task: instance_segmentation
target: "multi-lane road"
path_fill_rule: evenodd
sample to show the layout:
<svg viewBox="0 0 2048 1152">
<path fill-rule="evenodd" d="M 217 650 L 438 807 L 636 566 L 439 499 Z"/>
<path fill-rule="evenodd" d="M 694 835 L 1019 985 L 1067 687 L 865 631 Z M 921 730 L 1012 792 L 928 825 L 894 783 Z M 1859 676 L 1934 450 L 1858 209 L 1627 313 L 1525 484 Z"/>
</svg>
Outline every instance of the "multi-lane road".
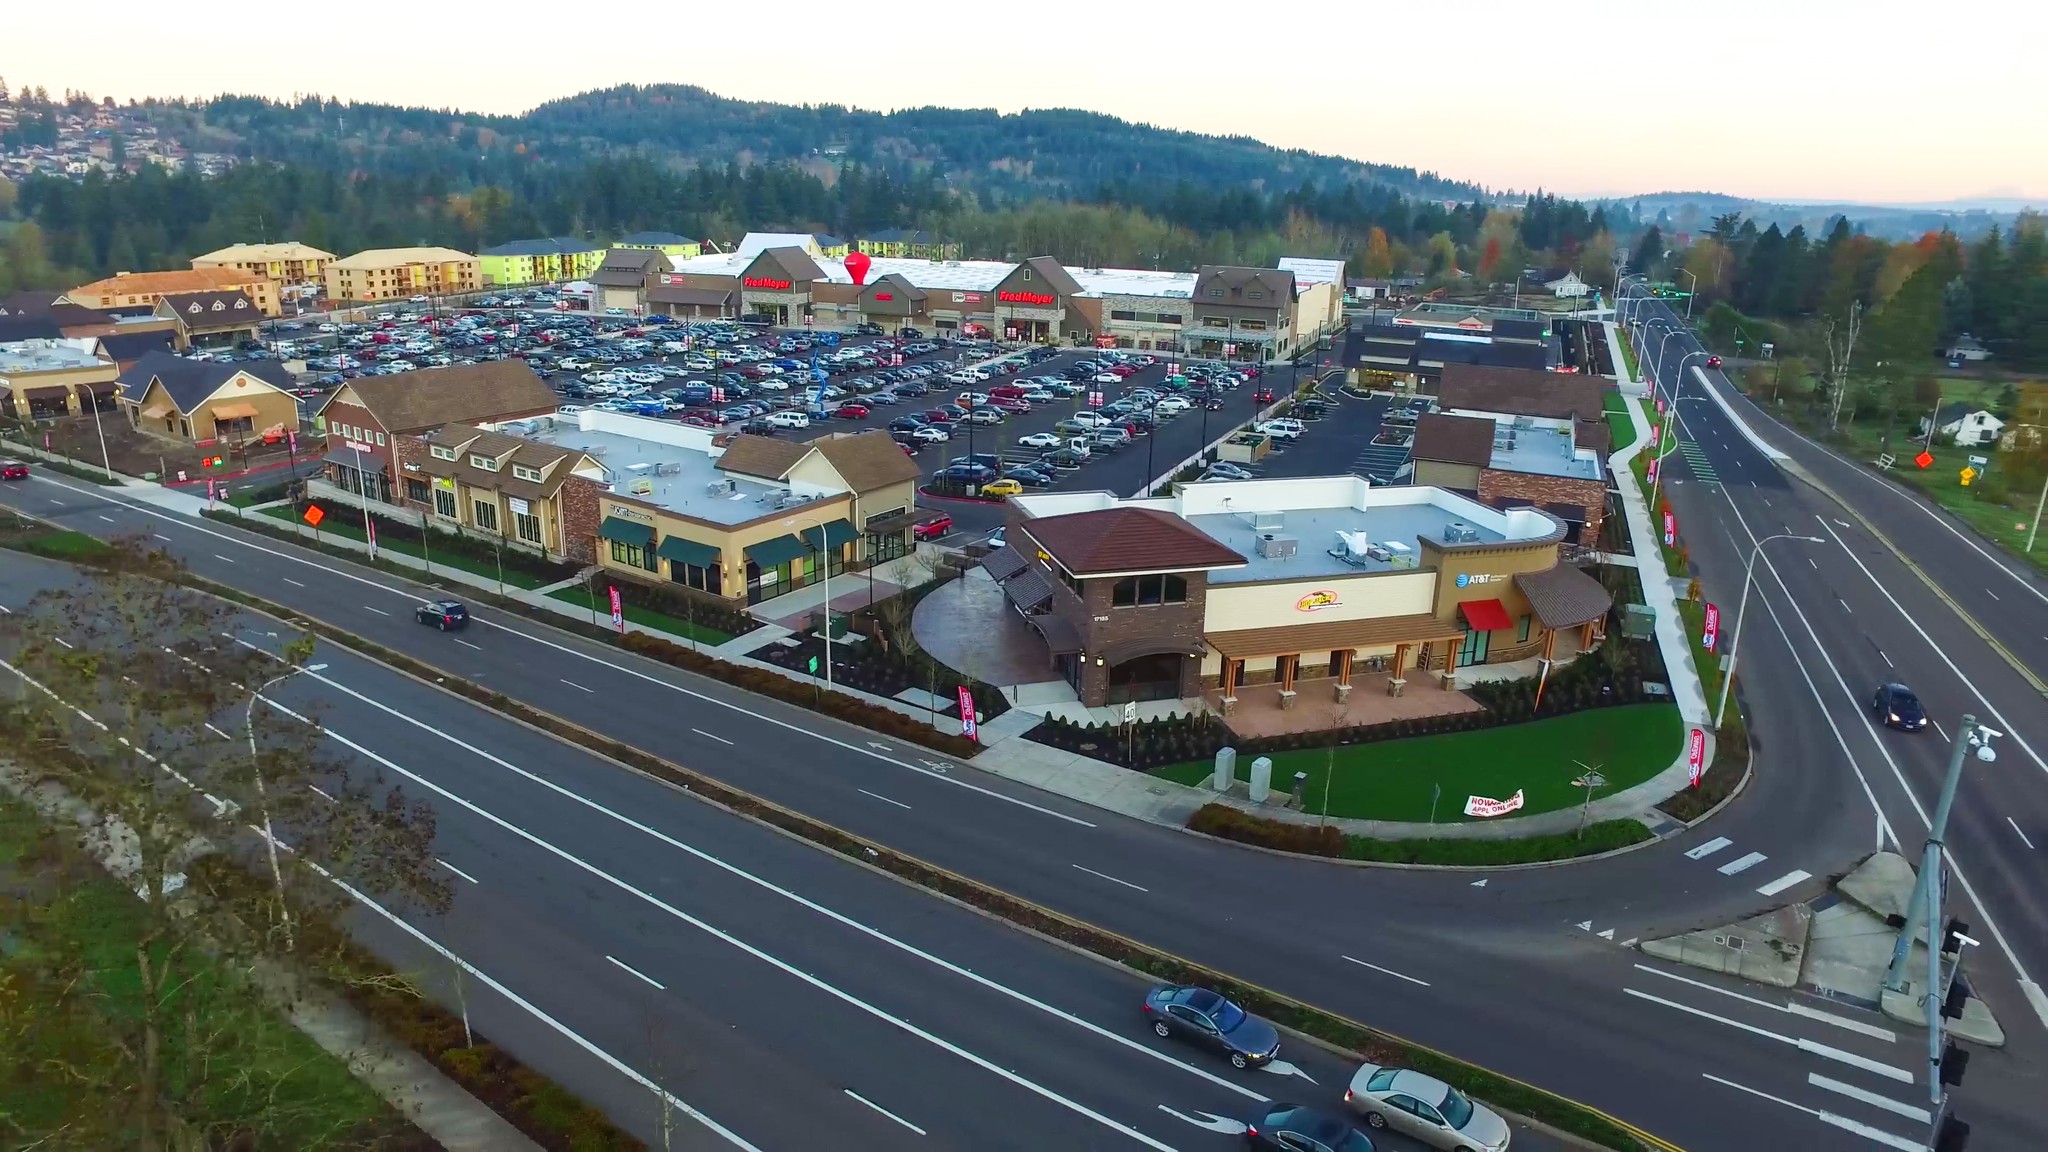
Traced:
<svg viewBox="0 0 2048 1152">
<path fill-rule="evenodd" d="M 1761 766 L 1755 785 L 1713 824 L 1620 857 L 1563 868 L 1475 873 L 1356 868 L 1245 851 L 1104 813 L 532 622 L 484 610 L 463 636 L 416 628 L 409 614 L 433 589 L 60 478 L 39 476 L 0 495 L 32 514 L 99 536 L 144 532 L 210 578 L 247 589 L 734 785 L 1031 900 L 1588 1102 L 1687 1148 L 1871 1148 L 1871 1131 L 1914 1137 L 1916 1037 L 1856 1007 L 1737 986 L 1646 960 L 1626 943 L 1753 913 L 1848 865 L 1873 845 L 1873 817 L 1858 788 L 1860 716 L 1804 683 L 1814 649 L 1773 589 L 1752 601 L 1786 617 L 1784 636 L 1754 625 L 1743 639 Z M 451 913 L 413 928 L 588 1038 L 757 1147 L 788 1146 L 792 1131 L 845 1133 L 859 1146 L 906 1147 L 898 1115 L 945 1147 L 1224 1146 L 1185 1117 L 1239 1113 L 1261 1094 L 1334 1104 L 1343 1072 L 1296 1043 L 1285 1053 L 1308 1077 L 1237 1073 L 1151 1041 L 1136 1025 L 1136 979 L 789 841 L 366 661 L 328 649 L 326 679 L 290 686 L 327 703 L 331 730 L 413 773 L 442 813 L 443 857 L 462 879 Z M 645 1135 L 655 1115 L 654 1094 L 501 996 L 489 1027 L 508 1044 Z M 1964 1089 L 1981 1129 L 2001 1120 L 2033 1132 L 2017 1101 L 1976 1087 L 2001 1081 L 1995 1060 Z M 422 945 L 369 915 L 362 928 L 394 953 Z M 40 567 L 0 585 L 0 603 L 19 610 Z"/>
</svg>

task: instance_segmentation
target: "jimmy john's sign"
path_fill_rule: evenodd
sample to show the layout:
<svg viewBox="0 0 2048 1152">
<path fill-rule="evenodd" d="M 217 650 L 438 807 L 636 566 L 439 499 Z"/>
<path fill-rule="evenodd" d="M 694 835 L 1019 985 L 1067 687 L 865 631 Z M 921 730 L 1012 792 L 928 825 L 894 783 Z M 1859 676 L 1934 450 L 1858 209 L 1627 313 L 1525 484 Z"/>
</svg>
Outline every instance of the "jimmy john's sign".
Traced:
<svg viewBox="0 0 2048 1152">
<path fill-rule="evenodd" d="M 1339 606 L 1342 602 L 1337 591 L 1330 589 L 1317 589 L 1304 594 L 1295 602 L 1295 608 L 1298 612 L 1311 613 L 1325 609 Z"/>
</svg>

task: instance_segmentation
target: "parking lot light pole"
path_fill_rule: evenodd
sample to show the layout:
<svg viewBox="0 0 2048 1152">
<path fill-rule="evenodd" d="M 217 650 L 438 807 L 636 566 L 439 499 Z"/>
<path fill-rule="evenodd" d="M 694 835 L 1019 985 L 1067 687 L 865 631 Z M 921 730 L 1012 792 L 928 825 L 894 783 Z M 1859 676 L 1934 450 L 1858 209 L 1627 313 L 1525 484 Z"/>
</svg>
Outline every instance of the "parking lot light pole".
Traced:
<svg viewBox="0 0 2048 1152">
<path fill-rule="evenodd" d="M 828 543 L 828 536 L 821 514 L 813 518 L 819 536 L 816 550 L 821 564 L 821 585 L 824 596 L 824 674 L 827 688 L 833 688 L 832 653 L 832 607 L 830 587 L 831 556 Z M 801 525 L 803 517 L 784 521 L 785 525 Z"/>
<path fill-rule="evenodd" d="M 1810 543 L 1824 543 L 1823 538 L 1785 533 L 1779 533 L 1763 538 L 1757 542 L 1745 567 L 1745 577 L 1728 649 L 1727 664 L 1723 672 L 1722 688 L 1715 714 L 1715 726 L 1717 730 L 1722 726 L 1738 661 L 1739 641 L 1756 560 L 1762 553 L 1764 545 L 1776 539 L 1794 539 Z"/>
</svg>

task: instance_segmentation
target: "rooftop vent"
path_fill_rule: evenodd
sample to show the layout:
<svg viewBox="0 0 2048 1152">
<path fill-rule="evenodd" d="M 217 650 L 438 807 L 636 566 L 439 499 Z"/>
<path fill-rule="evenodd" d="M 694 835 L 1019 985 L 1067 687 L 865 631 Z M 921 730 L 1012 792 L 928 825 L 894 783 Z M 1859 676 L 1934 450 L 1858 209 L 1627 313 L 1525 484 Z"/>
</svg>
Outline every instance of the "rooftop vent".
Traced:
<svg viewBox="0 0 2048 1152">
<path fill-rule="evenodd" d="M 1447 543 L 1476 543 L 1480 539 L 1478 529 L 1469 523 L 1461 521 L 1451 521 L 1443 528 L 1442 539 Z"/>
<path fill-rule="evenodd" d="M 1275 535 L 1269 533 L 1259 535 L 1256 547 L 1257 554 L 1264 558 L 1278 560 L 1291 560 L 1298 555 L 1299 541 L 1292 537 Z"/>
<path fill-rule="evenodd" d="M 1262 533 L 1278 532 L 1284 525 L 1284 512 L 1276 510 L 1271 511 L 1259 511 L 1253 513 L 1253 526 L 1255 531 Z"/>
</svg>

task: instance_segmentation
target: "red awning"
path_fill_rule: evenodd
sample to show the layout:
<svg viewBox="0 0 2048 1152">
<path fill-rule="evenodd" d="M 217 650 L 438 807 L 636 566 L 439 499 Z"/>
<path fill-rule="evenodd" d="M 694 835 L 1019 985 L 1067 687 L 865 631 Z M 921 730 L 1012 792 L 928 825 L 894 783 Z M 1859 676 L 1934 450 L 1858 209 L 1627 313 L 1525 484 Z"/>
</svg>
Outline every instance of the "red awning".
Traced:
<svg viewBox="0 0 2048 1152">
<path fill-rule="evenodd" d="M 1463 615 L 1474 631 L 1489 632 L 1510 628 L 1511 621 L 1501 601 L 1496 599 L 1466 601 L 1459 606 Z"/>
</svg>

